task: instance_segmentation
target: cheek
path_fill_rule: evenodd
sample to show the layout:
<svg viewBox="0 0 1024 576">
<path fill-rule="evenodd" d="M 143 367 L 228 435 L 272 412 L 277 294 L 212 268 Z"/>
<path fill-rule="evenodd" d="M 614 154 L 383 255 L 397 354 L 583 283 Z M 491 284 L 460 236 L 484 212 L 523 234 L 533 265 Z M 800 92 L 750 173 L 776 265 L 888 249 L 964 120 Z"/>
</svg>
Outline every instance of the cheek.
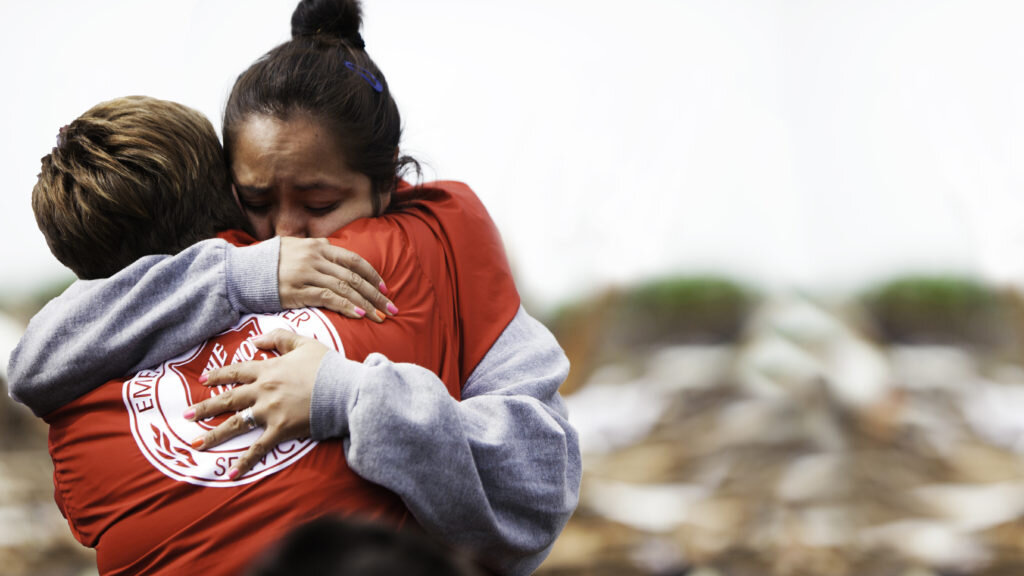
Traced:
<svg viewBox="0 0 1024 576">
<path fill-rule="evenodd" d="M 343 214 L 331 214 L 333 215 L 311 219 L 308 226 L 310 237 L 317 238 L 328 237 L 338 230 L 350 223 L 353 219 Z"/>
<path fill-rule="evenodd" d="M 246 215 L 253 230 L 256 240 L 266 240 L 273 237 L 273 227 L 268 215 L 264 214 L 254 214 L 250 212 L 246 212 Z"/>
<path fill-rule="evenodd" d="M 374 217 L 373 208 L 370 199 L 366 197 L 348 201 L 338 210 L 328 215 L 309 220 L 310 237 L 328 237 L 338 230 L 361 218 Z"/>
</svg>

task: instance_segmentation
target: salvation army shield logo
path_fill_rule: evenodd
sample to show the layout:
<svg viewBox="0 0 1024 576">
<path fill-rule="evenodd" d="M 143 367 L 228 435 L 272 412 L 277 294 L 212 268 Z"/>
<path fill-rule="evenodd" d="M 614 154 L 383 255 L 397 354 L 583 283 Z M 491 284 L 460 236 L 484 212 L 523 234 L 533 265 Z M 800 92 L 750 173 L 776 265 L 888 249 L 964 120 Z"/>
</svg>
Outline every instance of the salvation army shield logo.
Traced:
<svg viewBox="0 0 1024 576">
<path fill-rule="evenodd" d="M 271 315 L 247 315 L 233 328 L 178 357 L 167 361 L 154 369 L 141 371 L 124 383 L 122 394 L 129 416 L 132 435 L 146 459 L 162 473 L 176 480 L 207 487 L 228 487 L 251 483 L 294 464 L 318 444 L 309 438 L 289 440 L 275 447 L 243 477 L 230 481 L 227 474 L 233 464 L 264 431 L 260 427 L 206 451 L 194 450 L 190 444 L 191 440 L 211 429 L 229 417 L 230 413 L 200 422 L 190 422 L 181 417 L 186 407 L 226 391 L 233 386 L 207 388 L 196 383 L 201 372 L 238 362 L 265 359 L 277 355 L 276 351 L 260 351 L 248 339 L 281 328 L 316 339 L 330 348 L 343 352 L 342 342 L 335 328 L 323 313 L 314 309 L 297 309 Z"/>
</svg>

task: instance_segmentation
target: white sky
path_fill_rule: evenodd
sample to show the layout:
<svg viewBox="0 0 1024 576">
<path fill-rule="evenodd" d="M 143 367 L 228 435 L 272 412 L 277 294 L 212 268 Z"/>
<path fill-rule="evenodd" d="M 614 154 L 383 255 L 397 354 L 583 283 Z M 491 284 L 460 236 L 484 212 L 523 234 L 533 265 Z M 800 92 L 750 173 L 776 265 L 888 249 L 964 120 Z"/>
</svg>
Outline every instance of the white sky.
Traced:
<svg viewBox="0 0 1024 576">
<path fill-rule="evenodd" d="M 364 39 L 392 86 L 406 123 L 405 148 L 430 165 L 429 176 L 467 181 L 482 197 L 502 231 L 523 293 L 544 305 L 599 286 L 666 273 L 721 271 L 766 287 L 853 288 L 887 274 L 906 271 L 965 271 L 999 282 L 1024 280 L 1024 3 L 1013 1 L 941 0 L 671 0 L 595 1 L 365 0 Z M 0 94 L 0 230 L 3 252 L 0 291 L 21 290 L 65 272 L 50 255 L 32 217 L 29 198 L 41 157 L 51 149 L 57 129 L 97 102 L 132 93 L 180 101 L 203 111 L 219 126 L 223 103 L 235 75 L 287 35 L 293 0 L 41 0 L 0 5 L 4 89 Z"/>
</svg>

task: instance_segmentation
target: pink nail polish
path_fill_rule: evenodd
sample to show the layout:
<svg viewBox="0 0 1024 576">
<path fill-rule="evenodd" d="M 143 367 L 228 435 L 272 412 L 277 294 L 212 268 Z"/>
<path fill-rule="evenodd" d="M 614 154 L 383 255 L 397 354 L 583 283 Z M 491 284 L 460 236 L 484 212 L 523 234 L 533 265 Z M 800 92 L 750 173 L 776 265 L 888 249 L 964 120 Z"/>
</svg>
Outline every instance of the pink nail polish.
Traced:
<svg viewBox="0 0 1024 576">
<path fill-rule="evenodd" d="M 360 317 L 364 317 L 366 313 L 362 308 L 358 307 L 354 307 L 354 310 L 356 314 Z"/>
<path fill-rule="evenodd" d="M 393 315 L 397 314 L 399 311 L 397 307 L 392 303 L 388 301 L 386 308 L 389 313 Z"/>
<path fill-rule="evenodd" d="M 196 413 L 194 409 L 192 408 L 188 408 L 183 412 L 182 417 L 187 420 L 191 420 L 195 418 Z"/>
<path fill-rule="evenodd" d="M 234 480 L 235 479 L 239 476 L 240 472 L 238 469 L 231 469 L 228 475 L 230 480 Z"/>
<path fill-rule="evenodd" d="M 207 373 L 205 372 L 199 376 L 198 381 L 199 384 L 203 384 L 208 381 L 209 377 Z"/>
<path fill-rule="evenodd" d="M 388 294 L 388 289 L 384 282 L 382 281 L 381 281 L 378 286 L 379 291 L 383 294 L 386 295 Z"/>
</svg>

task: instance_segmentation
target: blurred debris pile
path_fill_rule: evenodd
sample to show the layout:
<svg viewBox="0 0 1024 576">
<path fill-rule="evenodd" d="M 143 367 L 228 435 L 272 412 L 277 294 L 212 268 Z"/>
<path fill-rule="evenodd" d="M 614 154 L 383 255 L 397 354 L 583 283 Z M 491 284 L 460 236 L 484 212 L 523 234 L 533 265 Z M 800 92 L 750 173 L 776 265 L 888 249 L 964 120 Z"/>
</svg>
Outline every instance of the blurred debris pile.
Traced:
<svg viewBox="0 0 1024 576">
<path fill-rule="evenodd" d="M 580 507 L 538 574 L 681 574 L 705 576 L 809 575 L 814 576 L 1024 575 L 1024 375 L 1005 297 L 961 283 L 914 279 L 893 290 L 875 290 L 853 303 L 828 305 L 795 295 L 743 299 L 741 308 L 752 310 L 733 339 L 664 339 L 660 332 L 641 344 L 635 339 L 614 351 L 592 352 L 610 337 L 588 334 L 590 356 L 570 357 L 587 376 L 567 397 L 571 419 L 579 430 L 585 457 Z M 575 344 L 581 334 L 555 322 L 556 333 L 571 354 L 585 348 Z M 616 331 L 606 312 L 594 311 L 606 319 L 602 329 Z"/>
<path fill-rule="evenodd" d="M 1024 366 L 1020 334 L 1024 327 L 1024 301 L 961 279 L 909 278 L 883 285 L 848 303 L 826 303 L 797 295 L 763 296 L 725 278 L 704 277 L 661 280 L 633 289 L 612 290 L 562 310 L 550 323 L 574 365 L 564 392 L 585 453 L 580 507 L 538 573 L 547 576 L 633 574 L 705 576 L 995 576 L 1024 574 Z M 0 574 L 95 574 L 94 554 L 74 541 L 52 498 L 51 465 L 46 451 L 45 425 L 4 395 L 0 405 Z M 5 359 L 20 330 L 19 321 L 2 320 L 0 327 L 15 325 L 0 340 Z"/>
<path fill-rule="evenodd" d="M 12 576 L 60 576 L 96 574 L 95 556 L 92 550 L 81 546 L 73 537 L 53 498 L 52 464 L 47 451 L 47 426 L 22 405 L 14 403 L 8 396 L 6 381 L 6 362 L 23 329 L 20 322 L 0 314 L 0 354 L 3 358 L 0 373 L 2 392 L 0 399 L 0 574 Z"/>
<path fill-rule="evenodd" d="M 655 280 L 628 290 L 610 289 L 590 298 L 564 307 L 548 322 L 574 365 L 569 379 L 562 387 L 563 394 L 572 393 L 586 382 L 595 367 L 609 363 L 629 364 L 638 358 L 638 354 L 670 344 L 692 344 L 703 345 L 733 342 L 738 338 L 755 297 L 750 289 L 724 278 L 708 276 L 673 278 Z"/>
<path fill-rule="evenodd" d="M 902 343 L 944 343 L 972 347 L 997 345 L 1008 338 L 1013 328 L 1006 308 L 1015 308 L 1018 304 L 977 281 L 969 278 L 915 276 L 896 279 L 869 290 L 861 299 L 874 322 L 878 337 L 887 341 Z"/>
</svg>

